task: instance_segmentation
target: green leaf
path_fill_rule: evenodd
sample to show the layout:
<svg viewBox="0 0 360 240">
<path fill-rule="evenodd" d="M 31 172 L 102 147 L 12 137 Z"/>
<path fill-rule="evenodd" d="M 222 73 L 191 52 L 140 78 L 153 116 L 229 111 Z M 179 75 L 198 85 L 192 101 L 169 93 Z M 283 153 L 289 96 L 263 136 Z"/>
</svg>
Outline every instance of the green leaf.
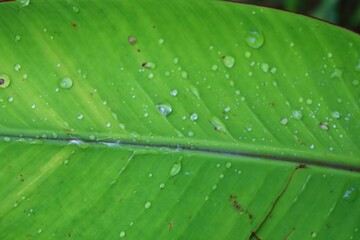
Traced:
<svg viewBox="0 0 360 240">
<path fill-rule="evenodd" d="M 49 1 L 34 0 L 0 3 L 0 168 L 0 239 L 185 239 L 360 239 L 360 205 L 360 109 L 360 39 L 358 35 L 332 25 L 309 18 L 275 10 L 220 1 Z"/>
</svg>

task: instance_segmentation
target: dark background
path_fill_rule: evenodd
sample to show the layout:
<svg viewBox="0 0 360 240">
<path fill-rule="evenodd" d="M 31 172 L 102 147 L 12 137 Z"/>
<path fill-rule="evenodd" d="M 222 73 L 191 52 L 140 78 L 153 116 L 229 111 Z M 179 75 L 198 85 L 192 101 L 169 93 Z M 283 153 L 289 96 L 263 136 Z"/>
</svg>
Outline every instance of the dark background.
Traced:
<svg viewBox="0 0 360 240">
<path fill-rule="evenodd" d="M 360 33 L 360 0 L 256 0 L 230 0 L 233 2 L 238 2 L 263 6 L 275 8 L 307 15 L 327 21 L 351 30 L 355 32 Z"/>
</svg>

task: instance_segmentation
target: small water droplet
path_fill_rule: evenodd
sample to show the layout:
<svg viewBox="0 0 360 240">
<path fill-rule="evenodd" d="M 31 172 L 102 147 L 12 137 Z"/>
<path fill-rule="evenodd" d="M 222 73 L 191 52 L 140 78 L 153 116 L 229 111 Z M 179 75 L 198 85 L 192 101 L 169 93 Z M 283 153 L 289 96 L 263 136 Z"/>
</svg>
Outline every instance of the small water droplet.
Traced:
<svg viewBox="0 0 360 240">
<path fill-rule="evenodd" d="M 230 168 L 232 166 L 231 162 L 227 162 L 225 166 L 226 168 Z"/>
<path fill-rule="evenodd" d="M 231 68 L 234 66 L 235 62 L 235 61 L 234 57 L 226 55 L 224 56 L 223 57 L 223 64 L 226 66 L 224 67 Z"/>
<path fill-rule="evenodd" d="M 331 75 L 329 76 L 332 78 L 344 79 L 343 78 L 343 70 L 339 69 L 335 69 Z"/>
<path fill-rule="evenodd" d="M 348 188 L 350 189 L 346 189 L 343 195 L 343 198 L 348 201 L 350 201 L 350 202 L 355 200 L 356 199 L 358 195 L 358 191 L 354 188 Z"/>
<path fill-rule="evenodd" d="M 172 108 L 170 104 L 165 103 L 163 104 L 157 104 L 156 107 L 160 113 L 164 116 L 169 116 L 167 115 L 171 114 L 172 110 Z"/>
<path fill-rule="evenodd" d="M 288 119 L 286 118 L 282 118 L 280 121 L 281 124 L 283 125 L 287 125 L 288 121 Z"/>
<path fill-rule="evenodd" d="M 164 189 L 165 185 L 165 183 L 160 183 L 159 187 L 161 188 L 159 189 Z"/>
<path fill-rule="evenodd" d="M 358 63 L 355 67 L 354 69 L 358 72 L 360 72 L 360 60 L 359 58 Z"/>
<path fill-rule="evenodd" d="M 311 235 L 312 238 L 316 238 L 317 237 L 317 233 L 316 232 L 312 232 Z"/>
<path fill-rule="evenodd" d="M 8 100 L 9 103 L 11 103 L 15 100 L 14 99 L 13 97 L 9 97 Z"/>
<path fill-rule="evenodd" d="M 222 179 L 224 178 L 224 174 L 220 174 L 219 178 L 220 176 L 220 179 Z"/>
<path fill-rule="evenodd" d="M 83 114 L 78 114 L 77 119 L 81 120 L 85 117 L 84 116 Z"/>
<path fill-rule="evenodd" d="M 188 77 L 188 73 L 186 71 L 182 71 L 181 74 L 181 75 L 183 79 L 187 79 Z"/>
<path fill-rule="evenodd" d="M 252 30 L 248 32 L 245 38 L 247 45 L 252 48 L 257 49 L 264 45 L 264 41 L 265 39 L 263 34 L 262 33 L 262 32 L 256 30 Z"/>
<path fill-rule="evenodd" d="M 126 235 L 125 231 L 121 231 L 119 234 L 119 237 L 122 238 Z"/>
<path fill-rule="evenodd" d="M 16 71 L 20 71 L 21 67 L 21 65 L 19 64 L 15 64 L 14 67 L 15 72 Z"/>
<path fill-rule="evenodd" d="M 6 88 L 10 85 L 11 81 L 8 75 L 4 74 L 0 74 L 0 88 Z"/>
<path fill-rule="evenodd" d="M 63 79 L 59 80 L 58 85 L 63 89 L 69 89 L 73 86 L 73 82 L 71 78 L 67 77 L 64 77 L 66 78 L 61 78 Z"/>
<path fill-rule="evenodd" d="M 36 107 L 36 105 L 34 103 L 31 107 L 31 109 L 35 109 Z"/>
<path fill-rule="evenodd" d="M 175 64 L 178 64 L 179 62 L 179 58 L 175 57 L 173 60 L 174 65 Z"/>
<path fill-rule="evenodd" d="M 20 41 L 21 37 L 20 35 L 15 35 L 14 39 L 16 42 Z"/>
<path fill-rule="evenodd" d="M 313 99 L 307 99 L 306 102 L 308 105 L 311 105 L 313 101 L 311 100 Z"/>
<path fill-rule="evenodd" d="M 155 69 L 156 68 L 156 64 L 152 62 L 146 62 L 142 64 L 142 68 L 143 67 L 147 69 Z"/>
<path fill-rule="evenodd" d="M 269 68 L 269 65 L 266 63 L 262 63 L 261 66 L 261 68 L 264 73 L 268 72 Z"/>
<path fill-rule="evenodd" d="M 352 83 L 354 86 L 358 86 L 360 82 L 359 80 L 355 79 L 352 81 Z"/>
<path fill-rule="evenodd" d="M 270 72 L 273 74 L 275 74 L 277 70 L 274 66 L 273 68 L 271 68 Z"/>
<path fill-rule="evenodd" d="M 211 69 L 213 70 L 211 71 L 217 71 L 218 69 L 218 65 L 212 65 Z"/>
<path fill-rule="evenodd" d="M 191 121 L 196 121 L 198 118 L 198 114 L 196 113 L 192 113 L 189 118 L 190 118 Z"/>
<path fill-rule="evenodd" d="M 18 4 L 19 3 L 21 7 L 25 7 L 29 5 L 30 4 L 30 0 L 18 0 Z"/>
<path fill-rule="evenodd" d="M 4 141 L 6 142 L 10 142 L 11 140 L 11 138 L 9 137 L 4 137 Z"/>
<path fill-rule="evenodd" d="M 72 9 L 74 13 L 79 13 L 80 11 L 80 10 L 77 6 L 73 6 Z"/>
<path fill-rule="evenodd" d="M 331 117 L 335 119 L 339 119 L 341 116 L 341 114 L 337 111 L 335 111 L 331 113 Z"/>
<path fill-rule="evenodd" d="M 160 38 L 158 42 L 160 44 L 158 45 L 163 45 L 164 43 L 164 39 Z"/>
<path fill-rule="evenodd" d="M 134 36 L 129 36 L 128 39 L 128 43 L 131 45 L 135 45 L 137 40 L 136 39 Z"/>
<path fill-rule="evenodd" d="M 320 126 L 320 128 L 324 130 L 328 130 L 329 128 L 329 124 L 326 122 L 321 122 L 319 126 Z"/>
<path fill-rule="evenodd" d="M 217 185 L 215 184 L 212 186 L 212 190 L 216 190 L 217 189 Z"/>
<path fill-rule="evenodd" d="M 177 175 L 180 171 L 182 166 L 181 163 L 181 159 L 179 160 L 173 164 L 173 165 L 170 170 L 169 176 L 171 177 Z"/>
<path fill-rule="evenodd" d="M 176 97 L 178 93 L 177 89 L 172 90 L 170 91 L 170 95 L 175 97 L 175 95 Z"/>
<path fill-rule="evenodd" d="M 301 120 L 302 118 L 302 114 L 300 110 L 294 110 L 292 114 L 292 117 L 297 120 Z"/>
<path fill-rule="evenodd" d="M 149 209 L 151 206 L 151 202 L 147 201 L 144 206 L 146 208 L 144 209 Z"/>
<path fill-rule="evenodd" d="M 245 52 L 245 57 L 248 58 L 252 57 L 251 56 L 251 53 L 248 51 Z"/>
<path fill-rule="evenodd" d="M 314 149 L 315 147 L 314 143 L 313 145 L 312 143 L 310 146 L 310 149 Z"/>
<path fill-rule="evenodd" d="M 37 233 L 40 234 L 42 231 L 42 229 L 38 229 Z"/>
</svg>

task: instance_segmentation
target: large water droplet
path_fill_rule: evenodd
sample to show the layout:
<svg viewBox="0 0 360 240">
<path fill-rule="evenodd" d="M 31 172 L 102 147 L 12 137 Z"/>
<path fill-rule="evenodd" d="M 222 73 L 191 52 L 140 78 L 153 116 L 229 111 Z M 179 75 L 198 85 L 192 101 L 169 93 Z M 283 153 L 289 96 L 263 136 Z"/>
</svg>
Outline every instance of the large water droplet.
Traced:
<svg viewBox="0 0 360 240">
<path fill-rule="evenodd" d="M 224 56 L 223 57 L 223 64 L 226 66 L 224 67 L 231 68 L 234 66 L 235 62 L 235 61 L 234 57 L 226 55 Z"/>
<path fill-rule="evenodd" d="M 8 76 L 5 74 L 1 74 L 0 77 L 0 88 L 6 88 L 10 85 L 11 81 L 9 77 L 10 76 Z"/>
<path fill-rule="evenodd" d="M 71 78 L 67 77 L 64 78 L 60 79 L 62 80 L 59 80 L 58 84 L 61 88 L 65 89 L 69 89 L 73 86 L 73 82 Z"/>
<path fill-rule="evenodd" d="M 179 160 L 173 164 L 173 166 L 171 167 L 169 175 L 170 177 L 173 176 L 177 175 L 180 172 L 181 168 L 181 159 Z"/>
<path fill-rule="evenodd" d="M 170 104 L 165 103 L 163 104 L 157 104 L 156 107 L 161 114 L 165 116 L 169 116 L 167 115 L 171 114 L 172 110 L 172 108 Z"/>
<path fill-rule="evenodd" d="M 255 49 L 257 49 L 264 45 L 264 34 L 263 36 L 262 32 L 256 30 L 252 30 L 248 32 L 245 38 L 247 45 Z"/>
</svg>

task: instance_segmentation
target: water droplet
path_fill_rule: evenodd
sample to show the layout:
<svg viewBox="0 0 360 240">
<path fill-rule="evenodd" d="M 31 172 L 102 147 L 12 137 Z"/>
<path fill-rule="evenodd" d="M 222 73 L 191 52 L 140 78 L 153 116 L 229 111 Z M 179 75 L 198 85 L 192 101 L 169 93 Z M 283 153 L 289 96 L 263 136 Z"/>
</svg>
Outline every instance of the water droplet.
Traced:
<svg viewBox="0 0 360 240">
<path fill-rule="evenodd" d="M 262 32 L 256 30 L 252 30 L 248 32 L 245 38 L 247 45 L 252 48 L 257 49 L 264 45 L 264 34 L 263 36 Z"/>
<path fill-rule="evenodd" d="M 212 65 L 211 69 L 213 70 L 211 71 L 217 71 L 218 70 L 218 66 L 216 65 Z"/>
<path fill-rule="evenodd" d="M 21 37 L 20 35 L 15 35 L 14 39 L 16 42 L 20 41 Z"/>
<path fill-rule="evenodd" d="M 153 73 L 149 73 L 148 76 L 149 79 L 153 79 L 154 78 L 154 74 Z"/>
<path fill-rule="evenodd" d="M 137 40 L 136 39 L 134 36 L 129 36 L 128 39 L 128 43 L 131 45 L 135 45 Z"/>
<path fill-rule="evenodd" d="M 359 72 L 360 72 L 360 60 L 359 58 L 358 63 L 355 67 L 355 70 Z"/>
<path fill-rule="evenodd" d="M 80 10 L 77 6 L 73 6 L 72 9 L 74 13 L 79 13 L 80 11 Z"/>
<path fill-rule="evenodd" d="M 352 81 L 352 83 L 354 86 L 358 86 L 360 82 L 360 81 L 356 79 Z"/>
<path fill-rule="evenodd" d="M 234 57 L 226 55 L 224 56 L 223 57 L 223 64 L 226 66 L 224 67 L 231 68 L 234 66 L 235 62 L 235 61 Z"/>
<path fill-rule="evenodd" d="M 13 97 L 9 97 L 8 100 L 9 104 L 10 103 L 14 101 L 14 98 Z"/>
<path fill-rule="evenodd" d="M 36 107 L 36 105 L 34 104 L 30 107 L 33 109 L 37 108 Z"/>
<path fill-rule="evenodd" d="M 288 119 L 286 118 L 282 118 L 280 121 L 281 124 L 283 125 L 287 125 L 288 121 Z"/>
<path fill-rule="evenodd" d="M 119 234 L 119 237 L 122 238 L 126 235 L 125 231 L 121 231 Z"/>
<path fill-rule="evenodd" d="M 159 187 L 161 188 L 159 189 L 164 189 L 165 185 L 165 183 L 160 183 Z"/>
<path fill-rule="evenodd" d="M 174 65 L 175 64 L 178 64 L 179 62 L 179 58 L 175 57 L 173 60 Z"/>
<path fill-rule="evenodd" d="M 348 188 L 350 189 L 346 189 L 343 195 L 343 198 L 348 201 L 353 201 L 357 198 L 358 194 L 358 191 L 354 188 Z"/>
<path fill-rule="evenodd" d="M 78 114 L 77 119 L 81 120 L 85 117 L 84 116 L 83 114 Z"/>
<path fill-rule="evenodd" d="M 324 130 L 328 130 L 329 128 L 329 124 L 326 122 L 321 122 L 319 126 L 320 126 L 320 128 Z"/>
<path fill-rule="evenodd" d="M 58 84 L 62 89 L 69 89 L 73 86 L 73 82 L 71 78 L 67 77 L 63 78 L 58 82 Z"/>
<path fill-rule="evenodd" d="M 172 110 L 172 108 L 170 104 L 164 103 L 165 104 L 160 104 L 156 105 L 156 107 L 160 113 L 164 116 L 169 116 L 167 115 L 171 114 Z"/>
<path fill-rule="evenodd" d="M 151 202 L 147 201 L 144 206 L 146 208 L 144 209 L 149 209 L 151 206 Z"/>
<path fill-rule="evenodd" d="M 9 137 L 4 137 L 4 141 L 6 142 L 10 142 L 11 140 L 11 138 Z"/>
<path fill-rule="evenodd" d="M 331 117 L 335 119 L 339 119 L 341 116 L 341 114 L 337 111 L 335 111 L 331 113 Z"/>
<path fill-rule="evenodd" d="M 311 235 L 312 239 L 313 238 L 317 237 L 317 233 L 316 232 L 312 232 Z"/>
<path fill-rule="evenodd" d="M 40 234 L 42 231 L 42 229 L 38 229 L 37 233 Z"/>
<path fill-rule="evenodd" d="M 314 149 L 315 147 L 314 143 L 313 145 L 312 143 L 310 146 L 310 149 Z"/>
<path fill-rule="evenodd" d="M 215 184 L 212 186 L 212 190 L 216 190 L 217 189 L 217 185 Z"/>
<path fill-rule="evenodd" d="M 227 162 L 225 166 L 226 168 L 230 168 L 232 166 L 231 162 Z"/>
<path fill-rule="evenodd" d="M 175 97 L 175 95 L 176 97 L 178 93 L 177 89 L 173 89 L 175 90 L 171 90 L 170 95 Z"/>
<path fill-rule="evenodd" d="M 21 7 L 25 7 L 29 5 L 30 4 L 30 0 L 18 0 L 19 3 Z"/>
<path fill-rule="evenodd" d="M 271 68 L 270 72 L 273 74 L 275 74 L 277 70 L 274 66 L 273 68 Z"/>
<path fill-rule="evenodd" d="M 189 120 L 195 121 L 199 118 L 198 117 L 197 113 L 192 113 L 189 118 L 191 119 Z"/>
<path fill-rule="evenodd" d="M 183 79 L 187 79 L 188 77 L 188 73 L 186 71 L 182 71 L 181 74 L 181 75 Z"/>
<path fill-rule="evenodd" d="M 313 101 L 311 100 L 313 99 L 307 99 L 306 102 L 308 105 L 311 105 Z"/>
<path fill-rule="evenodd" d="M 8 76 L 5 74 L 1 74 L 0 77 L 0 88 L 6 88 L 10 85 L 11 81 L 9 77 L 10 76 Z"/>
<path fill-rule="evenodd" d="M 173 165 L 170 170 L 169 176 L 171 177 L 176 175 L 180 172 L 181 168 L 181 159 L 179 160 L 173 164 Z"/>
<path fill-rule="evenodd" d="M 163 45 L 164 43 L 164 39 L 160 38 L 158 42 L 160 44 L 158 45 Z"/>
<path fill-rule="evenodd" d="M 224 178 L 224 174 L 220 174 L 219 178 L 220 176 L 220 179 L 222 179 Z"/>
<path fill-rule="evenodd" d="M 156 68 L 156 64 L 152 62 L 146 62 L 142 64 L 142 67 L 149 69 L 155 69 Z"/>
<path fill-rule="evenodd" d="M 292 117 L 297 120 L 301 120 L 302 119 L 302 115 L 301 111 L 297 110 L 294 110 L 292 114 Z"/>
<path fill-rule="evenodd" d="M 266 73 L 266 71 L 267 73 L 269 69 L 269 65 L 266 63 L 262 63 L 261 66 L 262 71 Z"/>
<path fill-rule="evenodd" d="M 14 70 L 17 71 L 19 71 L 21 69 L 21 65 L 19 64 L 15 64 L 14 66 Z"/>
<path fill-rule="evenodd" d="M 342 79 L 343 77 L 343 70 L 339 69 L 335 69 L 331 75 L 330 76 L 331 78 L 335 78 Z"/>
<path fill-rule="evenodd" d="M 226 132 L 226 128 L 224 124 L 221 120 L 214 116 L 213 116 L 210 121 L 215 130 L 218 131 Z"/>
<path fill-rule="evenodd" d="M 245 52 L 245 57 L 248 58 L 252 57 L 251 56 L 251 53 L 248 51 Z"/>
</svg>

